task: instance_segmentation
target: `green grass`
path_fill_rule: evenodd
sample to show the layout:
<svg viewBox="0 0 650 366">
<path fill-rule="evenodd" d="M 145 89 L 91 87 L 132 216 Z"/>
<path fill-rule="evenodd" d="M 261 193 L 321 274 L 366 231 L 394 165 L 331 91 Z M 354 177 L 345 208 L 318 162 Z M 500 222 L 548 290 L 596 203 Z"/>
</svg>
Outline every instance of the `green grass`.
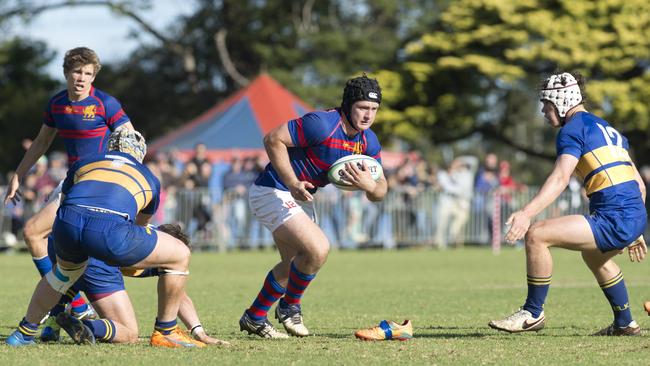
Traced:
<svg viewBox="0 0 650 366">
<path fill-rule="evenodd" d="M 120 345 L 74 346 L 67 338 L 63 344 L 35 346 L 19 349 L 0 346 L 0 365 L 17 364 L 63 364 L 67 362 L 103 365 L 167 364 L 310 364 L 530 364 L 644 364 L 650 354 L 648 335 L 633 338 L 593 337 L 588 335 L 611 323 L 611 311 L 603 295 L 577 253 L 554 249 L 555 271 L 546 308 L 547 328 L 538 333 L 514 335 L 499 333 L 487 327 L 488 321 L 508 314 L 522 304 L 525 297 L 524 252 L 508 249 L 496 257 L 488 249 L 463 249 L 443 252 L 428 250 L 334 252 L 307 292 L 303 302 L 305 321 L 315 336 L 301 339 L 264 340 L 239 332 L 238 319 L 257 293 L 265 275 L 278 259 L 276 252 L 199 253 L 194 255 L 188 291 L 198 309 L 205 328 L 213 335 L 231 341 L 232 346 L 193 350 L 153 349 L 146 344 L 152 328 L 156 306 L 155 279 L 127 279 L 127 285 L 139 319 L 141 342 L 137 345 Z M 0 336 L 4 339 L 14 328 L 24 313 L 37 276 L 29 257 L 25 255 L 0 256 L 3 296 L 0 300 Z M 354 330 L 375 325 L 383 319 L 401 320 L 412 319 L 415 329 L 415 339 L 407 342 L 361 342 L 353 338 Z M 621 255 L 618 260 L 624 271 L 634 315 L 643 328 L 650 328 L 650 321 L 641 308 L 644 298 L 650 296 L 646 264 L 631 264 Z"/>
</svg>

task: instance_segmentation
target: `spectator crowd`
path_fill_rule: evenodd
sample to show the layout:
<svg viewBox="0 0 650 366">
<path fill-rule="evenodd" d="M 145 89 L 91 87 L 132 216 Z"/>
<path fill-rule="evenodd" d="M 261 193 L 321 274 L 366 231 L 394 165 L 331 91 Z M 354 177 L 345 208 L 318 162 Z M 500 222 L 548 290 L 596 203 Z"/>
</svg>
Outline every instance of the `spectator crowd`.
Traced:
<svg viewBox="0 0 650 366">
<path fill-rule="evenodd" d="M 465 243 L 493 244 L 501 240 L 503 221 L 527 199 L 531 193 L 526 185 L 517 182 L 512 176 L 510 161 L 498 159 L 497 154 L 487 153 L 482 162 L 475 156 L 458 156 L 443 167 L 432 164 L 415 153 L 408 153 L 400 156 L 396 164 L 384 165 L 384 171 L 389 184 L 389 195 L 385 201 L 372 205 L 360 194 L 338 190 L 331 185 L 324 187 L 317 196 L 319 221 L 334 245 L 343 248 L 352 248 L 360 245 L 390 247 L 413 244 L 433 246 L 442 249 L 461 246 Z M 160 207 L 154 219 L 155 223 L 179 222 L 189 231 L 196 243 L 215 248 L 253 248 L 271 245 L 270 234 L 250 216 L 247 200 L 247 190 L 269 161 L 263 151 L 240 158 L 236 153 L 228 160 L 209 160 L 205 145 L 197 143 L 190 159 L 184 159 L 179 151 L 158 152 L 148 160 L 147 165 L 160 179 L 163 187 Z M 67 168 L 65 153 L 55 151 L 40 159 L 21 184 L 22 200 L 16 205 L 11 204 L 4 208 L 1 228 L 5 242 L 14 242 L 19 239 L 25 220 L 38 211 L 46 201 L 48 195 L 65 176 Z M 585 212 L 585 199 L 580 182 L 573 178 L 568 189 L 548 215 Z M 640 170 L 646 182 L 650 182 L 650 167 L 644 167 Z M 30 141 L 24 140 L 23 146 L 28 149 Z"/>
</svg>

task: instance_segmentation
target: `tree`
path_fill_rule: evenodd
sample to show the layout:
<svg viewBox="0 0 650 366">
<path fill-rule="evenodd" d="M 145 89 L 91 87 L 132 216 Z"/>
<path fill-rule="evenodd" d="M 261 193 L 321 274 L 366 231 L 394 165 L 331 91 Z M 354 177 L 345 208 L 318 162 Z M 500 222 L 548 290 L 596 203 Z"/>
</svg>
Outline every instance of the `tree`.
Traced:
<svg viewBox="0 0 650 366">
<path fill-rule="evenodd" d="M 26 2 L 0 13 L 0 19 L 19 15 L 27 19 L 54 8 L 77 6 L 103 6 L 134 21 L 134 37 L 147 33 L 161 41 L 157 46 L 142 47 L 121 64 L 104 68 L 95 83 L 119 98 L 136 125 L 151 138 L 177 127 L 242 86 L 261 72 L 266 71 L 309 103 L 318 107 L 330 107 L 339 105 L 343 83 L 351 76 L 384 68 L 393 70 L 398 64 L 397 50 L 407 37 L 415 34 L 413 30 L 423 26 L 435 11 L 434 5 L 425 0 L 380 1 L 306 0 L 285 1 L 281 0 L 227 0 L 219 1 L 197 0 L 195 13 L 179 18 L 170 29 L 160 30 L 147 23 L 142 16 L 151 1 L 105 0 L 63 0 L 59 2 Z"/>
<path fill-rule="evenodd" d="M 647 102 L 650 96 L 650 3 L 642 0 L 606 0 L 602 1 L 572 0 L 543 1 L 539 0 L 459 0 L 450 3 L 431 26 L 431 30 L 404 45 L 405 62 L 396 70 L 381 71 L 388 104 L 382 115 L 388 128 L 400 136 L 416 144 L 424 141 L 437 143 L 463 139 L 476 133 L 510 145 L 533 156 L 553 158 L 552 144 L 528 144 L 532 135 L 538 134 L 541 127 L 531 123 L 540 120 L 536 92 L 540 77 L 559 68 L 566 70 L 580 70 L 588 79 L 589 109 L 612 122 L 614 126 L 630 138 L 638 160 L 647 163 L 650 158 L 649 134 L 650 118 Z"/>
<path fill-rule="evenodd" d="M 41 42 L 33 42 L 17 38 L 0 43 L 0 107 L 0 129 L 3 133 L 3 141 L 0 145 L 0 167 L 13 170 L 24 152 L 21 146 L 21 139 L 26 138 L 34 138 L 40 129 L 46 104 L 52 92 L 59 84 L 46 74 L 45 67 L 54 58 L 54 53 Z"/>
</svg>

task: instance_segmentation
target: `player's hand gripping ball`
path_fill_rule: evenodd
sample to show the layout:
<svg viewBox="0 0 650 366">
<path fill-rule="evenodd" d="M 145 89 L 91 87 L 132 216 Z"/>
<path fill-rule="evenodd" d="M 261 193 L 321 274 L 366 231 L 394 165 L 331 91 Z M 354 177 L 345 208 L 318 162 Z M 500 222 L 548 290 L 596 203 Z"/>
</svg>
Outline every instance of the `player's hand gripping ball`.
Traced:
<svg viewBox="0 0 650 366">
<path fill-rule="evenodd" d="M 344 190 L 351 191 L 358 190 L 359 188 L 346 181 L 344 177 L 345 164 L 348 163 L 356 164 L 359 169 L 363 169 L 363 163 L 365 162 L 366 167 L 369 171 L 372 177 L 376 182 L 382 175 L 383 170 L 380 163 L 375 159 L 369 156 L 356 154 L 357 155 L 349 155 L 339 159 L 332 164 L 328 172 L 328 180 L 338 188 Z"/>
</svg>

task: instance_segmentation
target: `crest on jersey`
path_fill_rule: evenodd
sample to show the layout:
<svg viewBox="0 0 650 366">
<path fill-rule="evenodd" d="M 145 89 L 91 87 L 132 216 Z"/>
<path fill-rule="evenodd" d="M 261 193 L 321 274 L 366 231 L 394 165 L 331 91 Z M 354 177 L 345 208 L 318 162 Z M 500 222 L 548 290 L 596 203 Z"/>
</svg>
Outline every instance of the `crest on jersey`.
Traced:
<svg viewBox="0 0 650 366">
<path fill-rule="evenodd" d="M 92 104 L 94 105 L 91 105 L 84 107 L 83 112 L 83 119 L 86 120 L 93 120 L 95 119 L 96 111 L 96 105 Z"/>
<path fill-rule="evenodd" d="M 361 154 L 363 151 L 363 147 L 361 143 L 362 142 L 356 142 L 353 149 L 353 154 Z"/>
</svg>

